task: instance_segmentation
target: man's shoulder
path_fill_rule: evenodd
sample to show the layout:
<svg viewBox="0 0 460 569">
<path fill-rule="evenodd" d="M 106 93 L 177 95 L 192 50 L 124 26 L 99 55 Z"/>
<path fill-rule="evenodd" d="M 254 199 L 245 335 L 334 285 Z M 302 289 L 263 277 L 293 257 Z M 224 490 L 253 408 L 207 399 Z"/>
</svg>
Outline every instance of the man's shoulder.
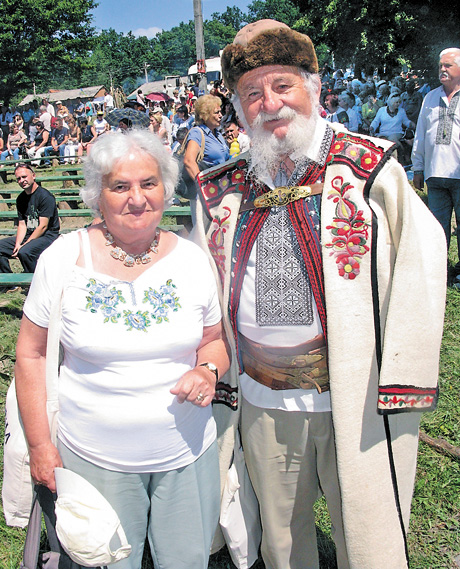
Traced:
<svg viewBox="0 0 460 569">
<path fill-rule="evenodd" d="M 37 198 L 51 200 L 55 202 L 56 201 L 54 196 L 50 191 L 43 187 L 39 185 L 38 186 L 32 195 L 36 194 L 35 195 Z"/>
<path fill-rule="evenodd" d="M 201 190 L 202 196 L 208 209 L 219 204 L 222 199 L 227 195 L 233 193 L 237 193 L 241 194 L 243 191 L 248 169 L 249 151 L 229 160 L 199 173 L 197 180 Z"/>
<path fill-rule="evenodd" d="M 355 175 L 361 179 L 368 179 L 376 167 L 386 161 L 390 156 L 395 146 L 393 142 L 388 141 L 384 139 L 367 136 L 350 132 L 337 123 L 330 125 L 335 132 L 335 136 L 331 146 L 329 155 L 327 159 L 327 166 L 338 165 L 342 165 L 350 167 Z"/>
<path fill-rule="evenodd" d="M 428 92 L 424 97 L 425 102 L 430 102 L 430 103 L 434 101 L 439 102 L 439 98 L 443 96 L 445 94 L 443 86 L 442 85 Z"/>
</svg>

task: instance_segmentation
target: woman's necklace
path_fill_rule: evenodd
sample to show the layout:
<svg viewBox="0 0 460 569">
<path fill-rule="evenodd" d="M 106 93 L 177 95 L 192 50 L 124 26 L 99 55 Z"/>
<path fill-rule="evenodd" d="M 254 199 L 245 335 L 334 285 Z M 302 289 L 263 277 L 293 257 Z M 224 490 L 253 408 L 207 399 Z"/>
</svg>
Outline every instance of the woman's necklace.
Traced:
<svg viewBox="0 0 460 569">
<path fill-rule="evenodd" d="M 105 232 L 106 241 L 105 245 L 114 247 L 110 254 L 113 258 L 123 263 L 127 267 L 133 267 L 134 265 L 147 264 L 151 262 L 150 252 L 158 255 L 158 249 L 160 232 L 157 227 L 154 239 L 147 250 L 139 254 L 129 254 L 116 244 L 116 243 L 104 222 L 103 228 Z"/>
</svg>

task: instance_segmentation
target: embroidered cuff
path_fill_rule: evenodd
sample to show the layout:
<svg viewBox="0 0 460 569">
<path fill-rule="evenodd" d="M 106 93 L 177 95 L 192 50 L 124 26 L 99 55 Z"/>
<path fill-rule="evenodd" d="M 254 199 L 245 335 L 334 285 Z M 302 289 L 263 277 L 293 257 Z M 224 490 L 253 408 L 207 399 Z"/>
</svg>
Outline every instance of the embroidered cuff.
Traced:
<svg viewBox="0 0 460 569">
<path fill-rule="evenodd" d="M 378 414 L 393 414 L 403 412 L 422 412 L 435 410 L 438 398 L 438 388 L 423 388 L 411 386 L 391 385 L 379 387 L 378 410 Z"/>
</svg>

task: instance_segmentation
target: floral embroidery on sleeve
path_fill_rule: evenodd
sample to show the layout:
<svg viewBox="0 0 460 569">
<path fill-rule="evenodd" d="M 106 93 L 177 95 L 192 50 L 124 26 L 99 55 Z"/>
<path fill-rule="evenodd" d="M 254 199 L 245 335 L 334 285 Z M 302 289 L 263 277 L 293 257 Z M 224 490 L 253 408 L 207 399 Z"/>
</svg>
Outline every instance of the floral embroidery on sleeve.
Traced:
<svg viewBox="0 0 460 569">
<path fill-rule="evenodd" d="M 226 211 L 226 215 L 221 218 L 220 216 L 216 215 L 212 221 L 212 227 L 208 242 L 208 246 L 211 254 L 215 262 L 222 282 L 224 281 L 225 269 L 224 239 L 227 228 L 229 225 L 228 219 L 231 215 L 231 211 L 229 207 L 222 208 Z"/>
<path fill-rule="evenodd" d="M 353 280 L 359 275 L 361 259 L 369 250 L 367 244 L 369 222 L 365 220 L 363 213 L 350 198 L 349 191 L 354 187 L 346 181 L 345 183 L 340 175 L 332 179 L 332 188 L 329 192 L 328 199 L 332 199 L 336 206 L 332 224 L 326 227 L 332 235 L 332 241 L 324 245 L 332 250 L 330 254 L 335 256 L 339 274 L 343 278 Z"/>
</svg>

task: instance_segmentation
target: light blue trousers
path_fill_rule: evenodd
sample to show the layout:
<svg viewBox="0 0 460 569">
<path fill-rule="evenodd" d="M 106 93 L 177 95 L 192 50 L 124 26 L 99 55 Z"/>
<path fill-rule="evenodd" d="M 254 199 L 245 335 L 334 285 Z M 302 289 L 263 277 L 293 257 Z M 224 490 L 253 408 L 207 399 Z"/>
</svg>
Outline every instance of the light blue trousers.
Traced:
<svg viewBox="0 0 460 569">
<path fill-rule="evenodd" d="M 126 473 L 111 471 L 97 466 L 79 457 L 58 441 L 58 447 L 64 466 L 81 475 L 98 489 L 110 503 L 119 517 L 132 551 L 129 557 L 111 565 L 115 569 L 140 569 L 146 535 L 148 537 L 155 569 L 207 569 L 210 549 L 218 521 L 220 504 L 220 487 L 217 448 L 216 442 L 192 464 L 176 470 L 154 473 Z"/>
</svg>

